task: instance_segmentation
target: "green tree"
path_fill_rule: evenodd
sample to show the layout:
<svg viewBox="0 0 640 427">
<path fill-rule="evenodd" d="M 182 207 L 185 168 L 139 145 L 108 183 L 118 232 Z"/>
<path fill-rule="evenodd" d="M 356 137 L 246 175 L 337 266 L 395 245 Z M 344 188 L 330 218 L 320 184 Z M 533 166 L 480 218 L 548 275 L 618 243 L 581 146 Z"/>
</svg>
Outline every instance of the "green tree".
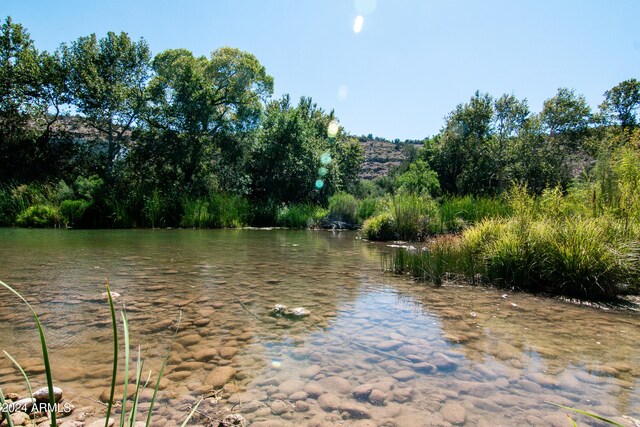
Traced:
<svg viewBox="0 0 640 427">
<path fill-rule="evenodd" d="M 591 118 L 591 110 L 583 95 L 577 95 L 574 90 L 570 90 L 566 88 L 560 88 L 555 96 L 544 101 L 543 108 L 540 116 L 543 125 L 548 134 L 551 141 L 565 146 L 572 150 L 576 150 L 578 144 L 586 135 Z"/>
<path fill-rule="evenodd" d="M 601 110 L 608 116 L 613 118 L 623 129 L 637 127 L 637 121 L 636 112 L 640 107 L 640 82 L 633 78 L 624 81 L 604 93 L 605 100 L 601 106 Z"/>
<path fill-rule="evenodd" d="M 69 86 L 73 103 L 79 113 L 83 114 L 90 124 L 106 138 L 106 174 L 111 175 L 115 160 L 123 154 L 124 144 L 133 125 L 139 119 L 146 101 L 145 96 L 145 87 L 149 78 L 150 66 L 150 50 L 144 38 L 134 43 L 126 33 L 116 34 L 110 31 L 105 38 L 98 39 L 95 34 L 80 38 L 69 45 L 62 45 L 61 50 L 64 61 L 69 73 Z"/>
<path fill-rule="evenodd" d="M 397 177 L 395 183 L 396 189 L 400 192 L 406 192 L 420 194 L 436 195 L 440 190 L 440 186 L 436 172 L 432 170 L 427 162 L 418 158 L 417 160 L 409 164 L 408 170 Z"/>
</svg>

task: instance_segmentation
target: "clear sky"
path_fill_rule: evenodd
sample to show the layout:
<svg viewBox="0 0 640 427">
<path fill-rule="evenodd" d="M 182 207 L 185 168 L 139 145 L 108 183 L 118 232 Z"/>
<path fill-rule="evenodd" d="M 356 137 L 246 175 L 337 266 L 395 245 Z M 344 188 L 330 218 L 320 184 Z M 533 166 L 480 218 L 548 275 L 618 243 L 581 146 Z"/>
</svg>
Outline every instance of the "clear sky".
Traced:
<svg viewBox="0 0 640 427">
<path fill-rule="evenodd" d="M 60 44 L 94 32 L 101 37 L 108 31 L 124 31 L 134 38 L 145 37 L 154 53 L 170 48 L 186 48 L 200 55 L 207 55 L 216 48 L 227 45 L 253 53 L 275 79 L 275 97 L 289 92 L 295 100 L 301 95 L 310 96 L 325 110 L 333 109 L 347 131 L 357 135 L 370 133 L 392 139 L 420 139 L 439 132 L 445 115 L 478 90 L 497 96 L 507 92 L 528 100 L 532 110 L 539 111 L 544 100 L 553 96 L 559 87 L 569 87 L 584 95 L 593 108 L 600 103 L 604 91 L 629 78 L 640 79 L 640 1 L 636 0 L 305 0 L 58 0 L 0 0 L 0 15 L 10 15 L 29 30 L 39 49 L 54 50 Z M 363 16 L 361 32 L 353 31 L 357 15 Z"/>
</svg>

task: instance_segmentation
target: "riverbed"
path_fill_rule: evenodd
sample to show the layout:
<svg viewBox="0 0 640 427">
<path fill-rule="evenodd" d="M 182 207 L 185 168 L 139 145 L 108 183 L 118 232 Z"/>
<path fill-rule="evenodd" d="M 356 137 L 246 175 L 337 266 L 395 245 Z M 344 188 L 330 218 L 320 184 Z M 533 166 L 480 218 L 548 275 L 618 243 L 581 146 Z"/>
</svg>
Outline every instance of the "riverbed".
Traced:
<svg viewBox="0 0 640 427">
<path fill-rule="evenodd" d="M 116 306 L 126 309 L 130 325 L 133 364 L 139 348 L 152 382 L 180 324 L 160 390 L 153 426 L 178 426 L 198 397 L 206 396 L 192 425 L 204 425 L 228 413 L 238 413 L 253 425 L 304 426 L 402 426 L 451 425 L 482 426 L 571 425 L 567 414 L 583 425 L 596 425 L 589 419 L 552 406 L 551 401 L 608 416 L 625 425 L 633 425 L 629 417 L 640 418 L 640 315 L 629 310 L 593 308 L 521 293 L 455 284 L 435 288 L 383 272 L 381 258 L 388 247 L 360 240 L 356 232 L 262 230 L 46 230 L 0 229 L 0 279 L 18 289 L 41 315 L 49 345 L 56 384 L 64 389 L 65 399 L 89 414 L 87 421 L 103 416 L 112 363 L 113 342 L 105 282 L 117 293 Z M 35 323 L 26 308 L 6 291 L 0 290 L 0 349 L 10 352 L 33 376 L 34 388 L 45 384 Z M 4 356 L 0 360 L 0 385 L 4 392 L 26 393 L 20 374 Z M 301 319 L 271 316 L 275 304 L 307 308 L 312 315 Z M 141 412 L 146 415 L 150 389 L 143 392 Z"/>
</svg>

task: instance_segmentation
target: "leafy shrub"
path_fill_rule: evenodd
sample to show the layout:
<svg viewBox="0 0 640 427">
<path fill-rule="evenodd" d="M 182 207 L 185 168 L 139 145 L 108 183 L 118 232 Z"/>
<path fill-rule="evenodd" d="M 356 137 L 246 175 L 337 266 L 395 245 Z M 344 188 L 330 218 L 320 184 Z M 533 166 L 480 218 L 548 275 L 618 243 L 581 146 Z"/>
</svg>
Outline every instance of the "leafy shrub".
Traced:
<svg viewBox="0 0 640 427">
<path fill-rule="evenodd" d="M 368 219 L 364 222 L 362 231 L 366 238 L 370 240 L 392 240 L 396 238 L 396 228 L 393 216 L 388 212 L 384 212 Z"/>
<path fill-rule="evenodd" d="M 395 231 L 399 239 L 406 240 L 419 240 L 436 231 L 438 226 L 438 208 L 436 203 L 428 196 L 422 196 L 411 194 L 399 194 L 394 197 L 392 203 L 392 213 L 395 225 Z"/>
<path fill-rule="evenodd" d="M 58 218 L 58 212 L 55 207 L 48 205 L 42 205 L 39 204 L 28 207 L 26 210 L 19 214 L 16 221 L 18 225 L 28 227 L 48 227 L 57 225 L 59 221 Z"/>
</svg>

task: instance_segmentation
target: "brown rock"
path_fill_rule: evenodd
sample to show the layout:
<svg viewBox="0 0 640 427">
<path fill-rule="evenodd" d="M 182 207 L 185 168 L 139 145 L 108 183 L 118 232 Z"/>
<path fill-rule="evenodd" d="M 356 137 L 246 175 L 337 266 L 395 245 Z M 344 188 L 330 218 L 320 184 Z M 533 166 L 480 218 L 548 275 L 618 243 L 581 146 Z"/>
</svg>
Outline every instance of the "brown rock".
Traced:
<svg viewBox="0 0 640 427">
<path fill-rule="evenodd" d="M 271 403 L 270 408 L 272 413 L 276 415 L 281 415 L 289 411 L 290 409 L 289 405 L 285 402 L 281 400 L 276 400 Z"/>
<path fill-rule="evenodd" d="M 414 371 L 410 370 L 402 370 L 392 374 L 392 377 L 399 381 L 408 381 L 416 377 L 416 375 Z"/>
<path fill-rule="evenodd" d="M 445 420 L 453 424 L 463 424 L 466 419 L 466 411 L 462 405 L 455 403 L 447 403 L 440 409 L 440 413 Z"/>
<path fill-rule="evenodd" d="M 297 412 L 308 412 L 310 409 L 310 405 L 306 402 L 302 400 L 297 400 L 294 406 L 294 407 Z"/>
<path fill-rule="evenodd" d="M 340 404 L 339 409 L 342 412 L 347 412 L 351 418 L 358 419 L 367 419 L 371 418 L 371 414 L 368 409 L 368 408 L 363 405 L 347 401 Z"/>
<path fill-rule="evenodd" d="M 236 347 L 222 347 L 220 350 L 220 355 L 222 358 L 229 359 L 233 357 L 234 355 L 238 353 L 239 349 Z"/>
<path fill-rule="evenodd" d="M 194 360 L 202 362 L 208 361 L 214 359 L 218 354 L 218 353 L 217 349 L 213 348 L 206 348 L 208 349 L 203 349 L 195 352 L 193 355 Z"/>
<path fill-rule="evenodd" d="M 340 407 L 341 399 L 337 395 L 330 393 L 325 393 L 318 398 L 318 403 L 321 408 L 325 411 L 330 412 L 339 408 Z"/>
<path fill-rule="evenodd" d="M 300 373 L 300 377 L 305 378 L 312 378 L 319 374 L 321 371 L 321 367 L 318 365 L 313 365 L 306 368 Z"/>
<path fill-rule="evenodd" d="M 294 401 L 306 400 L 308 398 L 308 394 L 306 392 L 302 391 L 298 391 L 293 393 L 288 396 L 289 400 Z"/>
<path fill-rule="evenodd" d="M 190 334 L 177 339 L 177 342 L 186 347 L 189 346 L 194 345 L 200 342 L 201 338 L 200 335 L 196 334 Z"/>
<path fill-rule="evenodd" d="M 351 391 L 352 395 L 357 399 L 362 400 L 366 400 L 369 396 L 373 389 L 373 386 L 370 384 L 364 384 L 356 387 Z"/>
<path fill-rule="evenodd" d="M 288 396 L 298 391 L 302 390 L 305 385 L 305 382 L 300 380 L 295 380 L 287 380 L 281 383 L 278 388 L 280 392 Z"/>
<path fill-rule="evenodd" d="M 342 394 L 348 394 L 351 388 L 349 381 L 341 377 L 335 376 L 330 377 L 324 378 L 318 381 L 318 384 L 326 390 L 332 392 Z"/>
<path fill-rule="evenodd" d="M 386 393 L 380 390 L 375 389 L 373 390 L 372 390 L 368 397 L 369 402 L 374 405 L 380 406 L 384 405 L 387 398 L 387 397 Z"/>
<path fill-rule="evenodd" d="M 233 367 L 227 366 L 223 366 L 215 369 L 208 375 L 205 381 L 206 384 L 214 388 L 221 387 L 232 379 L 236 375 L 237 371 Z"/>
</svg>

